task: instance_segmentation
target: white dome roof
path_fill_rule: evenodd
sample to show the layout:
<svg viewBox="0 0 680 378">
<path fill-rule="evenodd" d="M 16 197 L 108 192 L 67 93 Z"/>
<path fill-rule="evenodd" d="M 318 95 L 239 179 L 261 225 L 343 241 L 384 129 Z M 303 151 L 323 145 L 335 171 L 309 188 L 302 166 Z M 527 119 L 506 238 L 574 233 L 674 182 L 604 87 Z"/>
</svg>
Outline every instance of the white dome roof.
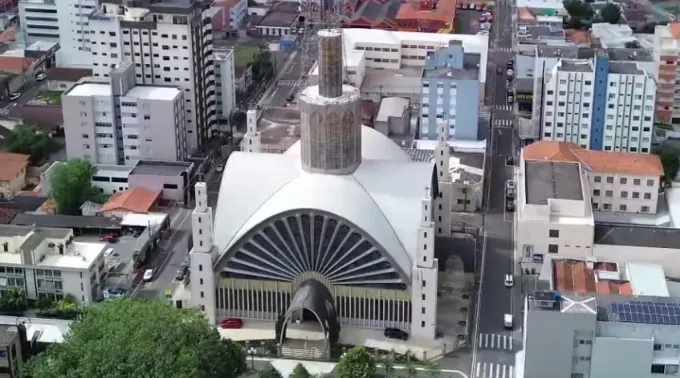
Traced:
<svg viewBox="0 0 680 378">
<path fill-rule="evenodd" d="M 215 244 L 221 255 L 252 229 L 272 217 L 288 211 L 303 209 L 321 210 L 342 217 L 365 231 L 389 254 L 406 275 L 410 275 L 417 245 L 417 234 L 421 213 L 421 200 L 424 195 L 424 188 L 429 185 L 432 175 L 432 164 L 413 162 L 395 145 L 399 153 L 406 157 L 406 162 L 401 162 L 370 160 L 364 161 L 352 175 L 327 175 L 306 173 L 301 169 L 299 157 L 290 155 L 262 154 L 237 152 L 232 154 L 225 167 L 215 217 Z M 378 148 L 387 153 L 396 154 L 380 144 Z"/>
<path fill-rule="evenodd" d="M 362 126 L 362 159 L 375 160 L 385 160 L 407 162 L 411 162 L 411 159 L 398 145 L 383 134 L 376 130 L 366 126 Z M 293 156 L 300 156 L 301 142 L 297 141 L 283 154 Z"/>
</svg>

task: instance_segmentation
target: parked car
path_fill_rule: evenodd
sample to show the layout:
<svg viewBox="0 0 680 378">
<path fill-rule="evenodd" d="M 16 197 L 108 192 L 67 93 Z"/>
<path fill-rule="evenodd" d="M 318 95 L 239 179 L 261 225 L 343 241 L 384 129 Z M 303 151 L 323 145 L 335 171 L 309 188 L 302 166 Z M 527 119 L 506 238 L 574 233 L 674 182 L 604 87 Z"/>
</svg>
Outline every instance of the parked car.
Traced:
<svg viewBox="0 0 680 378">
<path fill-rule="evenodd" d="M 121 298 L 125 295 L 125 290 L 121 288 L 106 288 L 102 291 L 102 295 L 104 299 Z"/>
<path fill-rule="evenodd" d="M 177 269 L 174 279 L 176 281 L 182 281 L 186 275 L 188 271 L 188 267 L 181 267 Z"/>
<path fill-rule="evenodd" d="M 514 95 L 509 94 L 507 97 L 507 102 L 510 106 L 511 105 L 514 103 Z"/>
<path fill-rule="evenodd" d="M 146 282 L 150 282 L 153 280 L 154 276 L 154 269 L 152 268 L 148 269 L 146 269 L 143 275 L 143 281 Z"/>
<path fill-rule="evenodd" d="M 16 92 L 9 95 L 9 100 L 14 101 L 18 99 L 22 96 L 22 94 L 18 92 Z"/>
<path fill-rule="evenodd" d="M 184 268 L 185 266 L 188 270 L 188 268 L 190 264 L 190 258 L 188 254 L 183 260 L 180 266 Z"/>
<path fill-rule="evenodd" d="M 42 81 L 46 78 L 46 74 L 44 73 L 38 73 L 40 74 L 36 75 L 36 80 L 38 81 Z"/>
<path fill-rule="evenodd" d="M 384 336 L 387 338 L 392 339 L 396 339 L 404 341 L 408 340 L 409 336 L 410 335 L 406 332 L 400 329 L 396 328 L 386 328 L 384 331 Z"/>
<path fill-rule="evenodd" d="M 238 318 L 229 318 L 222 320 L 220 323 L 220 327 L 224 329 L 239 329 L 243 327 L 243 323 L 242 319 Z"/>
<path fill-rule="evenodd" d="M 514 68 L 514 61 L 512 60 L 508 60 L 506 64 L 506 67 L 509 69 Z"/>
<path fill-rule="evenodd" d="M 218 172 L 218 173 L 223 171 L 224 169 L 224 164 L 221 163 L 216 166 L 215 171 Z"/>
<path fill-rule="evenodd" d="M 101 241 L 105 241 L 110 243 L 114 243 L 118 240 L 118 236 L 117 235 L 112 233 L 107 233 L 109 234 L 102 234 L 99 239 Z"/>
<path fill-rule="evenodd" d="M 507 180 L 506 183 L 506 197 L 509 198 L 514 198 L 515 194 L 515 190 L 516 188 L 514 180 Z"/>
<path fill-rule="evenodd" d="M 488 17 L 492 16 L 492 13 L 488 11 L 484 10 L 484 12 L 480 15 L 483 17 Z"/>
<path fill-rule="evenodd" d="M 510 212 L 514 212 L 515 208 L 515 204 L 514 199 L 508 198 L 506 198 L 506 211 Z"/>
<path fill-rule="evenodd" d="M 510 67 L 507 71 L 507 75 L 509 79 L 510 78 L 514 76 L 514 70 L 511 68 Z"/>
</svg>

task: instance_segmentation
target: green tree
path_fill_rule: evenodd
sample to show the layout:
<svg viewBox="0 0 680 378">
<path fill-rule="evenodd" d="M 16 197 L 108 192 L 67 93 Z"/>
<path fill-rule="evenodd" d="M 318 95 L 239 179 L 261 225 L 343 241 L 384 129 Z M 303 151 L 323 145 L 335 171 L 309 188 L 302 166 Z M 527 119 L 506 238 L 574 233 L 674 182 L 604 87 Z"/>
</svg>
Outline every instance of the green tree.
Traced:
<svg viewBox="0 0 680 378">
<path fill-rule="evenodd" d="M 336 366 L 336 376 L 339 378 L 372 378 L 376 373 L 376 365 L 374 357 L 362 346 L 355 346 L 344 354 Z"/>
<path fill-rule="evenodd" d="M 65 163 L 56 165 L 52 170 L 51 177 L 51 190 L 50 197 L 57 203 L 57 212 L 61 214 L 77 214 L 81 205 L 93 196 L 93 190 L 91 184 L 91 176 L 96 173 L 96 170 L 89 161 L 82 159 L 72 159 Z"/>
<path fill-rule="evenodd" d="M 428 362 L 425 366 L 425 371 L 428 376 L 432 377 L 436 377 L 440 376 L 441 372 L 439 365 L 433 362 Z"/>
<path fill-rule="evenodd" d="M 25 290 L 21 287 L 12 287 L 7 289 L 0 299 L 0 310 L 6 313 L 10 313 L 14 314 L 22 312 L 27 309 L 27 299 Z"/>
<path fill-rule="evenodd" d="M 16 126 L 10 134 L 5 140 L 5 149 L 9 152 L 19 153 L 29 155 L 32 162 L 36 164 L 49 156 L 49 154 L 55 151 L 58 145 L 48 134 L 38 131 L 34 126 L 21 124 Z"/>
<path fill-rule="evenodd" d="M 407 377 L 415 377 L 419 374 L 418 373 L 416 366 L 414 362 L 411 358 L 408 358 L 404 366 L 404 369 L 406 373 Z"/>
<path fill-rule="evenodd" d="M 259 82 L 265 79 L 270 78 L 273 74 L 273 70 L 272 57 L 271 53 L 266 45 L 261 45 L 258 51 L 254 54 L 253 58 L 253 62 L 251 64 L 252 74 L 254 82 Z"/>
<path fill-rule="evenodd" d="M 154 300 L 125 300 L 106 301 L 87 309 L 81 321 L 72 324 L 69 336 L 64 343 L 51 345 L 45 352 L 28 360 L 22 372 L 24 378 L 87 378 L 100 377 L 119 378 L 142 377 L 185 378 L 236 378 L 246 370 L 245 353 L 241 347 L 230 340 L 222 339 L 219 334 L 198 311 L 191 309 L 175 309 L 163 302 Z"/>
<path fill-rule="evenodd" d="M 594 15 L 594 12 L 590 4 L 579 0 L 564 0 L 563 5 L 569 16 L 568 22 L 569 26 L 573 28 L 578 29 L 586 28 L 591 22 Z"/>
<path fill-rule="evenodd" d="M 265 367 L 258 372 L 258 377 L 261 378 L 283 378 L 280 372 L 274 367 L 269 363 L 265 365 Z"/>
<path fill-rule="evenodd" d="M 612 24 L 618 24 L 621 19 L 621 12 L 620 8 L 616 5 L 612 3 L 607 3 L 600 11 L 600 15 L 603 21 Z"/>
<path fill-rule="evenodd" d="M 680 167 L 679 152 L 673 148 L 668 147 L 657 150 L 653 152 L 658 155 L 661 161 L 663 168 L 666 181 L 673 181 L 675 178 Z"/>
<path fill-rule="evenodd" d="M 289 378 L 311 378 L 312 376 L 304 366 L 300 363 L 298 363 L 295 367 L 294 369 L 289 376 Z"/>
</svg>

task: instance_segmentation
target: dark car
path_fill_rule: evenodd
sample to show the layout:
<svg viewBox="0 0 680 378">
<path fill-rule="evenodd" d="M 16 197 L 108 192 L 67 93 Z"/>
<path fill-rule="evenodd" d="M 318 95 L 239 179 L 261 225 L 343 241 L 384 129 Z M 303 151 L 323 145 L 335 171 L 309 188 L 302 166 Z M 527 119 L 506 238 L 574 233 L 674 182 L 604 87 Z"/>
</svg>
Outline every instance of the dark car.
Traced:
<svg viewBox="0 0 680 378">
<path fill-rule="evenodd" d="M 508 69 L 512 69 L 514 66 L 514 62 L 513 60 L 509 60 L 506 65 L 506 66 Z"/>
<path fill-rule="evenodd" d="M 182 281 L 186 275 L 187 271 L 188 271 L 188 267 L 180 267 L 176 272 L 174 279 L 176 281 Z"/>
<path fill-rule="evenodd" d="M 395 328 L 386 328 L 384 331 L 384 336 L 391 339 L 396 339 L 404 341 L 408 340 L 409 336 L 410 335 L 406 332 L 402 330 Z"/>
<path fill-rule="evenodd" d="M 503 73 L 503 69 L 502 67 L 498 67 L 496 71 L 498 75 L 502 75 Z"/>
<path fill-rule="evenodd" d="M 515 206 L 514 200 L 512 199 L 506 199 L 506 210 L 509 212 L 514 212 Z"/>
</svg>

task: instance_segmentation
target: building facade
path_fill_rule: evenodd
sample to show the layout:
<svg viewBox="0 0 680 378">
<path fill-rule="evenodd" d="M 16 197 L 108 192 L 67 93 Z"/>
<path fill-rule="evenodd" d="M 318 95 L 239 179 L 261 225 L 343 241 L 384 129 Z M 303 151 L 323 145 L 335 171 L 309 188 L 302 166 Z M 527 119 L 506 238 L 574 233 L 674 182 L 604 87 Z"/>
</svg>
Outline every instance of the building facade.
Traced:
<svg viewBox="0 0 680 378">
<path fill-rule="evenodd" d="M 627 62 L 610 62 L 606 54 L 599 52 L 594 60 L 561 60 L 545 78 L 542 100 L 543 104 L 541 119 L 542 140 L 565 141 L 572 142 L 584 148 L 596 150 L 647 153 L 651 152 L 656 86 L 653 77 L 633 63 Z"/>
<path fill-rule="evenodd" d="M 58 42 L 60 46 L 57 56 L 57 66 L 62 67 L 78 67 L 89 68 L 92 63 L 90 51 L 89 26 L 89 17 L 97 8 L 98 0 L 20 0 L 19 5 L 19 14 L 22 33 L 27 45 L 39 41 Z"/>
<path fill-rule="evenodd" d="M 103 253 L 106 243 L 90 243 L 74 242 L 73 230 L 69 229 L 26 226 L 0 225 L 0 266 L 2 267 L 0 275 L 0 295 L 9 288 L 23 288 L 26 292 L 27 298 L 35 300 L 42 298 L 50 299 L 55 301 L 63 299 L 65 294 L 71 294 L 84 304 L 90 304 L 98 297 L 101 290 L 100 283 L 103 276 L 105 266 Z"/>
<path fill-rule="evenodd" d="M 126 63 L 110 71 L 111 84 L 83 81 L 72 88 L 62 96 L 62 103 L 64 118 L 67 154 L 69 158 L 79 157 L 87 159 L 97 164 L 134 165 L 140 160 L 180 161 L 186 159 L 187 151 L 184 116 L 185 96 L 179 88 L 170 86 L 135 85 L 134 74 L 134 66 Z"/>
<path fill-rule="evenodd" d="M 437 139 L 438 133 L 437 127 L 440 122 L 446 122 L 448 129 L 448 140 L 478 140 L 479 90 L 478 54 L 466 57 L 462 44 L 458 41 L 451 41 L 449 46 L 427 54 L 422 77 L 422 96 L 420 124 L 420 138 L 425 139 Z"/>
<path fill-rule="evenodd" d="M 215 60 L 216 103 L 216 112 L 219 125 L 230 124 L 230 117 L 236 106 L 236 100 L 235 96 L 236 84 L 234 58 L 234 54 L 232 49 L 221 49 L 215 52 L 214 56 Z"/>
<path fill-rule="evenodd" d="M 122 7 L 114 4 L 104 4 L 90 17 L 90 34 L 93 65 L 93 73 L 95 77 L 108 77 L 111 67 L 123 62 L 131 63 L 135 70 L 135 81 L 139 84 L 153 84 L 178 87 L 184 94 L 184 118 L 187 143 L 188 148 L 192 151 L 201 146 L 210 138 L 217 119 L 216 112 L 215 71 L 212 43 L 212 32 L 211 11 L 203 9 L 206 5 L 200 0 L 192 0 L 185 2 L 154 2 L 147 8 Z"/>
<path fill-rule="evenodd" d="M 656 121 L 665 124 L 680 124 L 680 85 L 677 80 L 678 59 L 680 55 L 680 23 L 670 23 L 670 24 L 656 26 L 653 39 L 653 50 L 655 63 L 659 66 L 656 73 L 657 87 L 657 101 L 655 111 Z"/>
</svg>

